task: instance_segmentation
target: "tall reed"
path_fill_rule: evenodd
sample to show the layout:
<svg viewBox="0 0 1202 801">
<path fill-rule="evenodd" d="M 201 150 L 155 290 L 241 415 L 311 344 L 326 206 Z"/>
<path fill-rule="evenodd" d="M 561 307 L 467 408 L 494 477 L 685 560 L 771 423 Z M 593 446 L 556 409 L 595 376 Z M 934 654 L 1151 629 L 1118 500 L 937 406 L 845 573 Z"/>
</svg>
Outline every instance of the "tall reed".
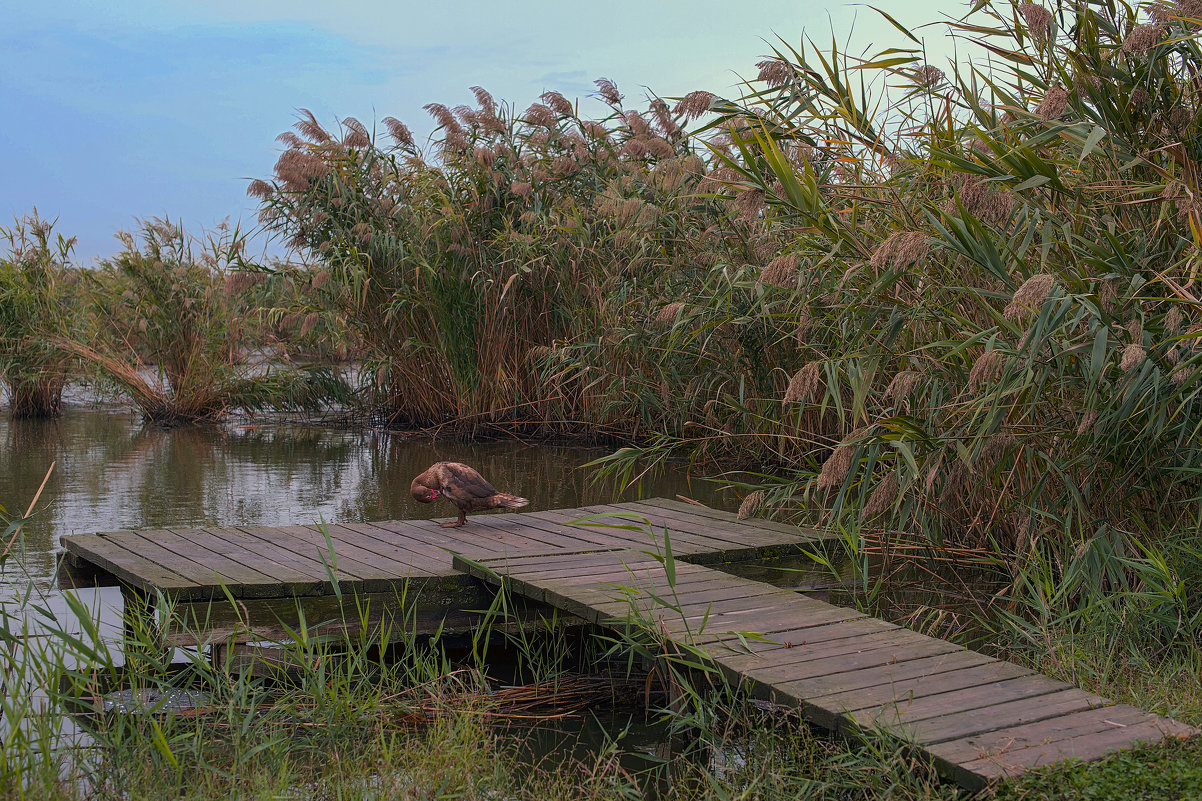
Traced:
<svg viewBox="0 0 1202 801">
<path fill-rule="evenodd" d="M 41 219 L 35 210 L 31 214 L 17 219 L 12 226 L 0 229 L 0 234 L 7 243 L 8 254 L 0 260 L 0 375 L 9 392 L 10 411 L 13 417 L 55 417 L 60 414 L 63 389 L 72 371 L 72 359 L 49 344 L 49 337 L 67 335 L 81 330 L 79 272 L 69 265 L 74 241 L 54 232 L 54 222 Z"/>
</svg>

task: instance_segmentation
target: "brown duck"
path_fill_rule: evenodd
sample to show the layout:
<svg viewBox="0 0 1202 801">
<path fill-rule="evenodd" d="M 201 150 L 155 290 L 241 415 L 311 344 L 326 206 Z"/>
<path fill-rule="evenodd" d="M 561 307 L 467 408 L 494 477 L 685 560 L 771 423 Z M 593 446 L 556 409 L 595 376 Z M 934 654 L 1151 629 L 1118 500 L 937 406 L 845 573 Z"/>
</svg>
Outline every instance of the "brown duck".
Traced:
<svg viewBox="0 0 1202 801">
<path fill-rule="evenodd" d="M 429 503 L 440 497 L 445 497 L 458 507 L 458 520 L 441 523 L 442 527 L 457 527 L 465 525 L 466 513 L 498 508 L 516 509 L 528 504 L 529 500 L 510 494 L 500 492 L 472 468 L 462 463 L 450 462 L 438 462 L 413 479 L 411 486 L 411 493 L 414 499 L 423 503 Z"/>
</svg>

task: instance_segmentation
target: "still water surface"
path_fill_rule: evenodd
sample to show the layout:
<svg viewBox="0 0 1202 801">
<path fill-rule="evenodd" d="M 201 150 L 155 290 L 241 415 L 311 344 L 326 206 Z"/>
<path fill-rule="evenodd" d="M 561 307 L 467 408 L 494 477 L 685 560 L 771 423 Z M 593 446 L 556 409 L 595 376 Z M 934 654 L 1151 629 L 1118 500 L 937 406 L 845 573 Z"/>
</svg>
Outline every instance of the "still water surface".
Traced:
<svg viewBox="0 0 1202 801">
<path fill-rule="evenodd" d="M 60 535 L 128 528 L 301 524 L 454 516 L 450 503 L 418 504 L 407 493 L 412 478 L 438 460 L 462 461 L 475 467 L 499 489 L 529 498 L 529 510 L 563 508 L 642 497 L 684 495 L 721 508 L 735 508 L 739 499 L 713 482 L 689 478 L 682 466 L 621 494 L 606 484 L 594 484 L 586 463 L 609 452 L 601 449 L 503 442 L 479 443 L 410 438 L 377 431 L 248 424 L 168 429 L 146 426 L 131 412 L 70 408 L 59 421 L 0 421 L 0 503 L 14 516 L 25 511 L 52 462 L 56 466 L 23 533 L 26 569 L 42 587 L 51 583 L 56 546 Z"/>
</svg>

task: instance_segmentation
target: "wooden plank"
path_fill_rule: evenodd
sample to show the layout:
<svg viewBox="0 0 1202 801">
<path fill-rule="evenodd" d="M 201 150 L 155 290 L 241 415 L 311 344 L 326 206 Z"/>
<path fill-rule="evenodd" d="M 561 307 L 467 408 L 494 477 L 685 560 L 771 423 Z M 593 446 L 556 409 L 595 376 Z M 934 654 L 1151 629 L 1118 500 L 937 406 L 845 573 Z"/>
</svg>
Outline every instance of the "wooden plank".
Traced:
<svg viewBox="0 0 1202 801">
<path fill-rule="evenodd" d="M 760 518 L 747 518 L 740 520 L 735 513 L 704 506 L 697 506 L 674 499 L 662 498 L 654 498 L 640 501 L 627 503 L 652 505 L 667 510 L 681 511 L 701 517 L 706 517 L 731 525 L 758 529 L 795 537 L 799 531 L 811 541 L 830 539 L 832 535 L 818 530 L 801 528 L 777 521 Z"/>
<path fill-rule="evenodd" d="M 593 521 L 575 522 L 582 518 L 610 513 L 598 507 L 583 507 L 571 510 L 554 510 L 528 513 L 523 516 L 564 525 L 582 532 L 587 531 L 611 537 L 615 543 L 620 542 L 633 549 L 655 552 L 661 552 L 663 548 L 662 532 L 649 532 L 637 529 L 618 528 L 621 526 L 636 526 L 635 522 L 628 517 L 618 520 L 610 517 Z M 707 538 L 689 535 L 681 537 L 678 550 L 682 553 L 694 554 L 714 550 L 714 543 Z M 673 537 L 674 544 L 677 538 Z"/>
<path fill-rule="evenodd" d="M 838 655 L 865 652 L 879 648 L 915 644 L 914 633 L 895 627 L 847 637 L 810 643 L 789 648 L 781 648 L 749 654 L 722 657 L 721 661 L 725 667 L 742 672 L 760 672 L 776 669 L 792 670 L 792 666 L 799 666 L 803 663 Z M 799 668 L 799 674 L 805 668 Z"/>
<path fill-rule="evenodd" d="M 616 509 L 627 509 L 649 519 L 657 525 L 687 531 L 693 531 L 726 541 L 731 548 L 744 548 L 750 545 L 764 546 L 794 544 L 807 544 L 818 541 L 817 537 L 800 529 L 781 524 L 774 524 L 770 527 L 760 526 L 761 521 L 736 520 L 733 515 L 728 519 L 717 518 L 710 514 L 702 514 L 643 501 L 611 505 Z"/>
<path fill-rule="evenodd" d="M 313 570 L 299 569 L 294 565 L 298 558 L 286 552 L 280 552 L 236 530 L 208 529 L 179 529 L 171 531 L 179 536 L 189 540 L 199 547 L 220 549 L 224 556 L 279 581 L 286 589 L 285 595 L 316 594 L 329 589 L 329 582 L 324 579 L 324 574 L 315 574 Z"/>
<path fill-rule="evenodd" d="M 812 705 L 820 705 L 825 703 L 823 696 L 870 687 L 885 685 L 898 681 L 947 672 L 964 668 L 993 663 L 997 661 L 973 651 L 958 650 L 947 653 L 909 660 L 896 662 L 850 671 L 842 671 L 828 675 L 815 675 L 780 680 L 768 685 L 770 699 L 782 703 L 804 703 L 813 698 Z"/>
<path fill-rule="evenodd" d="M 422 561 L 434 565 L 445 565 L 449 563 L 449 543 L 444 539 L 441 544 L 427 542 L 423 532 L 419 529 L 415 530 L 406 528 L 400 531 L 385 527 L 376 523 L 362 523 L 347 522 L 337 524 L 340 529 L 353 531 L 371 539 L 388 548 L 400 550 L 420 559 L 414 561 Z"/>
<path fill-rule="evenodd" d="M 556 550 L 606 549 L 621 548 L 632 544 L 631 540 L 613 536 L 602 535 L 584 527 L 573 527 L 551 522 L 529 514 L 518 515 L 489 515 L 473 521 L 479 528 L 504 533 L 519 533 L 542 544 L 542 551 Z"/>
<path fill-rule="evenodd" d="M 638 511 L 611 505 L 586 506 L 579 510 L 588 514 L 615 515 L 622 519 L 643 518 L 651 525 L 646 537 L 647 546 L 663 542 L 663 530 L 667 528 L 675 550 L 697 553 L 708 551 L 723 552 L 746 547 L 749 543 L 745 540 L 741 542 L 734 536 L 695 518 L 691 519 L 679 519 L 668 517 L 655 510 Z M 761 544 L 750 531 L 748 535 L 752 540 L 751 545 Z M 676 544 L 681 544 L 680 548 L 675 548 Z"/>
<path fill-rule="evenodd" d="M 254 547 L 263 547 L 268 553 L 279 554 L 282 561 L 285 554 L 291 554 L 299 570 L 302 564 L 316 575 L 326 576 L 328 557 L 326 544 L 323 537 L 310 529 L 299 526 L 279 527 L 255 526 L 242 526 L 231 529 L 223 529 L 219 531 L 236 531 L 247 537 L 249 543 L 257 543 Z M 357 561 L 347 555 L 337 553 L 335 550 L 338 574 L 344 574 L 350 579 L 360 580 L 377 572 L 378 568 Z"/>
<path fill-rule="evenodd" d="M 369 560 L 375 564 L 375 575 L 371 578 L 392 579 L 403 579 L 413 575 L 428 575 L 432 559 L 425 554 L 410 550 L 399 543 L 387 543 L 382 540 L 339 525 L 328 525 L 327 529 L 335 543 L 335 554 L 338 555 L 339 545 L 345 550 L 348 545 L 352 547 L 354 556 L 358 561 L 365 562 Z M 304 526 L 310 528 L 321 536 L 316 526 Z M 450 554 L 446 558 L 446 566 L 450 565 Z"/>
<path fill-rule="evenodd" d="M 348 543 L 335 543 L 335 558 L 337 569 L 355 577 L 356 582 L 353 586 L 362 591 L 384 591 L 405 578 L 416 578 L 425 575 L 450 575 L 454 571 L 447 570 L 440 573 L 426 568 L 410 567 L 408 576 L 396 576 L 381 568 L 381 558 L 373 551 L 362 550 Z M 240 530 L 264 542 L 295 553 L 301 558 L 309 558 L 318 564 L 324 576 L 325 568 L 322 559 L 329 559 L 327 545 L 322 534 L 312 526 L 263 527 L 253 526 L 241 526 Z"/>
<path fill-rule="evenodd" d="M 852 711 L 905 699 L 919 698 L 1018 677 L 1038 675 L 1029 669 L 1006 662 L 994 660 L 988 663 L 947 673 L 941 673 L 885 683 L 872 688 L 860 688 L 852 691 L 811 695 L 808 700 L 821 702 L 830 708 L 839 711 Z"/>
<path fill-rule="evenodd" d="M 536 527 L 547 531 L 561 533 L 580 543 L 579 549 L 589 544 L 599 548 L 624 548 L 641 551 L 654 550 L 654 542 L 643 532 L 600 522 L 576 522 L 582 515 L 576 510 L 546 510 L 515 515 L 522 526 Z"/>
<path fill-rule="evenodd" d="M 951 712 L 941 717 L 933 717 L 921 721 L 897 724 L 896 729 L 900 735 L 927 745 L 967 737 L 1005 728 L 1028 724 L 1083 711 L 1100 708 L 1110 705 L 1104 698 L 1072 687 L 1048 694 L 1014 700 L 959 712 Z"/>
<path fill-rule="evenodd" d="M 714 657 L 735 670 L 743 666 L 740 660 L 749 662 L 768 652 L 807 646 L 843 639 L 854 638 L 897 629 L 896 625 L 870 617 L 862 616 L 849 620 L 841 619 L 837 622 L 815 625 L 810 619 L 811 613 L 806 613 L 802 620 L 807 621 L 801 626 L 788 625 L 782 630 L 763 634 L 764 638 L 750 642 L 747 649 L 727 652 L 716 652 Z"/>
<path fill-rule="evenodd" d="M 105 534 L 73 535 L 61 538 L 61 543 L 68 551 L 116 576 L 119 580 L 139 589 L 152 591 L 159 588 L 167 592 L 180 593 L 197 590 L 198 586 L 195 582 L 147 557 L 138 551 L 131 551 L 120 542 L 110 539 L 111 534 L 130 534 L 134 532 L 110 532 Z"/>
<path fill-rule="evenodd" d="M 464 553 L 476 556 L 490 554 L 504 554 L 510 549 L 494 541 L 490 542 L 462 528 L 442 528 L 434 525 L 434 521 L 420 521 L 432 524 L 428 526 L 418 525 L 419 521 L 406 521 L 391 520 L 373 522 L 373 526 L 395 535 L 431 546 L 447 554 L 448 565 L 452 553 Z"/>
<path fill-rule="evenodd" d="M 928 749 L 957 781 L 972 789 L 983 787 L 990 781 L 1019 773 L 1027 769 L 1072 758 L 1088 760 L 1143 742 L 1156 742 L 1167 736 L 1189 736 L 1196 733 L 1195 729 L 1165 718 L 1161 718 L 1127 705 L 1084 711 L 1025 725 L 990 732 L 961 740 L 932 745 Z"/>
<path fill-rule="evenodd" d="M 933 744 L 927 750 L 945 762 L 957 765 L 998 758 L 1002 758 L 1013 764 L 1034 764 L 1038 760 L 1023 761 L 1028 756 L 1041 758 L 1047 755 L 1047 751 L 1037 751 L 1025 756 L 1021 753 L 1030 749 L 1039 749 L 1063 741 L 1123 729 L 1149 721 L 1174 723 L 1128 705 L 1118 704 L 1110 706 L 1078 712 L 1032 723 L 995 729 L 980 734 Z M 1174 729 L 1182 725 L 1175 723 Z"/>
<path fill-rule="evenodd" d="M 256 587 L 269 593 L 276 583 L 263 573 L 247 568 L 208 549 L 196 547 L 193 543 L 165 530 L 147 530 L 121 535 L 111 538 L 130 550 L 136 550 L 150 560 L 158 563 L 185 577 L 199 587 L 206 588 L 210 596 L 220 595 L 222 585 L 233 594 L 240 595 Z"/>
<path fill-rule="evenodd" d="M 870 726 L 895 726 L 948 715 L 956 712 L 977 710 L 1008 702 L 1035 698 L 1070 689 L 1096 702 L 1091 706 L 1104 706 L 1109 702 L 1099 696 L 1090 695 L 1067 684 L 1041 675 L 1032 675 L 1000 680 L 991 684 L 953 690 L 943 693 L 913 698 L 904 698 L 892 703 L 856 710 L 850 715 L 857 723 Z"/>
</svg>

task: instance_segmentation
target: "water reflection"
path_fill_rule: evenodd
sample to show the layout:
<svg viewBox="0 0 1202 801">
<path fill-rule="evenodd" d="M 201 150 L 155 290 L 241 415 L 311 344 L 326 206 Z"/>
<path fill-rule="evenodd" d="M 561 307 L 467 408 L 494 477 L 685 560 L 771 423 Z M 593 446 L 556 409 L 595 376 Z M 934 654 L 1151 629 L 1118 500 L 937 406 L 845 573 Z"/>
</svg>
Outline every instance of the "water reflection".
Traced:
<svg viewBox="0 0 1202 801">
<path fill-rule="evenodd" d="M 244 424 L 170 429 L 143 426 L 139 418 L 125 411 L 71 409 L 60 421 L 0 421 L 0 502 L 12 513 L 24 512 L 52 462 L 57 463 L 23 536 L 27 569 L 43 584 L 53 573 L 55 546 L 60 535 L 117 529 L 220 525 L 279 525 L 452 516 L 450 504 L 419 505 L 407 494 L 411 478 L 437 460 L 453 460 L 471 463 L 499 488 L 531 499 L 531 510 L 570 507 L 616 500 L 610 487 L 590 486 L 583 464 L 607 452 L 597 449 L 511 443 L 465 443 L 400 437 L 377 431 Z M 624 495 L 624 499 L 682 494 L 722 508 L 732 508 L 737 499 L 718 492 L 712 483 L 689 479 L 682 469 L 665 474 Z"/>
</svg>

